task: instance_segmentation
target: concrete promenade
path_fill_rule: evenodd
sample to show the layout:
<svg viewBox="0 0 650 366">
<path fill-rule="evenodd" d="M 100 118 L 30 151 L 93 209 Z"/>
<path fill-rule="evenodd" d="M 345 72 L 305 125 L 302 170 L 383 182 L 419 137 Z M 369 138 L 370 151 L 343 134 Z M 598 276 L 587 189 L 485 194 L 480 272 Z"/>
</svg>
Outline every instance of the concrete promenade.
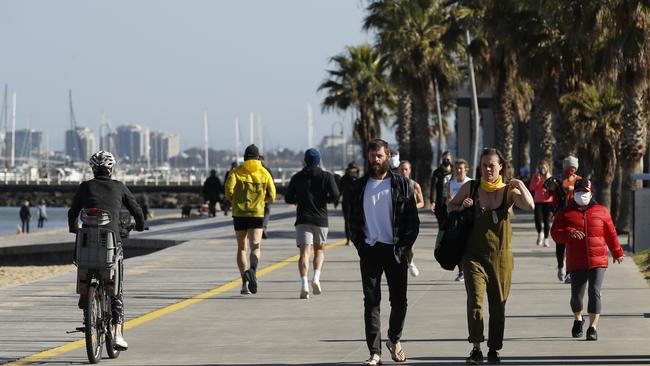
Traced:
<svg viewBox="0 0 650 366">
<path fill-rule="evenodd" d="M 293 226 L 294 212 L 292 207 L 279 204 L 273 206 L 268 240 L 263 241 L 258 295 L 240 296 L 231 218 L 224 217 L 162 222 L 149 232 L 133 235 L 139 239 L 179 240 L 185 242 L 145 256 L 131 258 L 126 261 L 125 288 L 127 325 L 126 338 L 131 348 L 115 360 L 102 359 L 102 364 L 119 365 L 312 365 L 359 364 L 368 356 L 363 329 L 363 305 L 357 255 L 353 248 L 341 245 L 343 223 L 339 210 L 333 211 L 330 223 L 330 246 L 322 276 L 323 294 L 300 301 Z M 531 214 L 514 217 L 515 272 L 507 310 L 505 342 L 501 355 L 505 365 L 650 365 L 650 289 L 630 257 L 621 265 L 609 265 L 603 290 L 603 310 L 597 343 L 570 338 L 572 319 L 569 304 L 570 286 L 556 281 L 554 248 L 537 248 Z M 65 334 L 82 324 L 82 312 L 76 306 L 75 273 L 68 273 L 30 284 L 0 289 L 0 363 L 64 365 L 87 363 L 82 334 Z M 421 276 L 409 279 L 409 307 L 403 339 L 408 364 L 461 365 L 468 352 L 464 285 L 453 281 L 455 273 L 442 270 L 432 258 L 433 244 L 436 231 L 433 215 L 421 211 L 421 234 L 416 245 L 415 260 Z M 389 302 L 385 285 L 382 306 L 382 329 L 385 337 L 388 320 Z M 393 364 L 384 347 L 384 363 Z"/>
</svg>

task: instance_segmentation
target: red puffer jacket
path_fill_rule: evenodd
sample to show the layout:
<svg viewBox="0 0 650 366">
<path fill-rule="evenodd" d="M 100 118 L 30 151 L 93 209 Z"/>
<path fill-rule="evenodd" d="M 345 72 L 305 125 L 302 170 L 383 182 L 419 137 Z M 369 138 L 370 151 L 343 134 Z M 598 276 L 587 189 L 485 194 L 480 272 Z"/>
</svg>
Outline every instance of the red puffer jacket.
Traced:
<svg viewBox="0 0 650 366">
<path fill-rule="evenodd" d="M 616 231 L 608 209 L 604 206 L 592 203 L 586 210 L 581 210 L 574 204 L 565 207 L 556 214 L 552 227 L 552 236 L 555 242 L 566 243 L 567 270 L 586 269 L 601 267 L 608 267 L 608 259 L 607 246 L 611 252 L 614 258 L 624 257 L 624 253 L 619 243 Z M 583 239 L 570 238 L 569 234 L 575 231 L 583 231 L 587 236 Z"/>
</svg>

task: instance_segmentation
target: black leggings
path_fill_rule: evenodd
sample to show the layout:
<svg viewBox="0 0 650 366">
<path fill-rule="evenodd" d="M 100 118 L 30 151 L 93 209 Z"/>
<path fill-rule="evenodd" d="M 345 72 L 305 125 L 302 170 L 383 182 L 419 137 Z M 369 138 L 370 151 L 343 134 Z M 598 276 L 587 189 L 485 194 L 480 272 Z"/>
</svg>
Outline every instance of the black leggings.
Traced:
<svg viewBox="0 0 650 366">
<path fill-rule="evenodd" d="M 550 203 L 535 203 L 534 216 L 535 222 L 535 226 L 538 233 L 541 233 L 542 229 L 542 222 L 543 220 L 544 238 L 548 238 L 550 230 L 550 218 L 552 210 Z"/>
<path fill-rule="evenodd" d="M 571 271 L 571 298 L 570 303 L 573 313 L 581 312 L 583 308 L 583 298 L 588 282 L 588 314 L 600 314 L 602 309 L 601 294 L 601 289 L 605 274 L 606 268 L 593 268 L 589 270 L 584 269 Z"/>
<path fill-rule="evenodd" d="M 557 243 L 556 244 L 556 258 L 557 260 L 558 268 L 562 268 L 564 267 L 565 259 L 565 252 L 566 248 L 565 244 Z"/>
</svg>

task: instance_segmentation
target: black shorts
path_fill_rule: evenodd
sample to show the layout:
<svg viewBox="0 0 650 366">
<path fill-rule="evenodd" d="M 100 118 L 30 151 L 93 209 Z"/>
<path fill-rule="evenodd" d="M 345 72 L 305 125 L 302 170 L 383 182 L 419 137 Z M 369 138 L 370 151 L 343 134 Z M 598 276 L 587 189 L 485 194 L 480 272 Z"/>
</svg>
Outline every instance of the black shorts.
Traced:
<svg viewBox="0 0 650 366">
<path fill-rule="evenodd" d="M 263 223 L 264 217 L 233 217 L 233 222 L 235 231 L 239 231 L 251 229 L 263 229 Z"/>
</svg>

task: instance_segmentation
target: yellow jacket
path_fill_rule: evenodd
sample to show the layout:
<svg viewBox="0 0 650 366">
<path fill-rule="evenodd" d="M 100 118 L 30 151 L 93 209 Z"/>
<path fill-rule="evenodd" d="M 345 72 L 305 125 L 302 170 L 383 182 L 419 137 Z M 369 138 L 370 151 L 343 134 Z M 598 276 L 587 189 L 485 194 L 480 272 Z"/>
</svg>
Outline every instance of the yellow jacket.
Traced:
<svg viewBox="0 0 650 366">
<path fill-rule="evenodd" d="M 226 199 L 232 202 L 232 217 L 264 217 L 264 209 L 265 203 L 271 203 L 275 202 L 276 192 L 272 177 L 269 172 L 264 168 L 259 160 L 247 160 L 241 165 L 233 169 L 229 174 L 225 186 L 225 191 Z"/>
</svg>

